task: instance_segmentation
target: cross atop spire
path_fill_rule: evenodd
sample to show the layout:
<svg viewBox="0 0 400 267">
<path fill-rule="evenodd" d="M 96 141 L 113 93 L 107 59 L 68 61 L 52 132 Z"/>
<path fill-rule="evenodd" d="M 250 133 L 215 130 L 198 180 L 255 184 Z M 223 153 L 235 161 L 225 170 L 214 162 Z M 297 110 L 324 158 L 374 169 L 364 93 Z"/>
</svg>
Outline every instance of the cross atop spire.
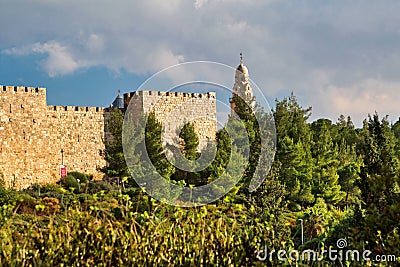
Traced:
<svg viewBox="0 0 400 267">
<path fill-rule="evenodd" d="M 243 56 L 241 51 L 240 56 L 240 64 L 242 64 L 243 60 Z"/>
</svg>

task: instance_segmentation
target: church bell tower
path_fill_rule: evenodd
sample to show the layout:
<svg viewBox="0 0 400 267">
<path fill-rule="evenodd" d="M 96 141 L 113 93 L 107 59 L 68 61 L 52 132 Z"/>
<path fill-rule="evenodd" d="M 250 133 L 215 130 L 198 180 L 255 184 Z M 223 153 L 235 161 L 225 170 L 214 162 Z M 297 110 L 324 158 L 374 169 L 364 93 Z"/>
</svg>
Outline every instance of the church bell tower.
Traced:
<svg viewBox="0 0 400 267">
<path fill-rule="evenodd" d="M 234 100 L 234 97 L 239 97 L 242 99 L 254 110 L 255 106 L 256 103 L 255 98 L 253 95 L 253 90 L 250 83 L 249 77 L 249 73 L 247 68 L 243 63 L 243 56 L 241 52 L 240 55 L 240 63 L 236 69 L 235 78 L 235 82 L 233 88 L 232 97 L 230 100 L 230 105 L 231 111 L 234 111 L 236 107 Z"/>
</svg>

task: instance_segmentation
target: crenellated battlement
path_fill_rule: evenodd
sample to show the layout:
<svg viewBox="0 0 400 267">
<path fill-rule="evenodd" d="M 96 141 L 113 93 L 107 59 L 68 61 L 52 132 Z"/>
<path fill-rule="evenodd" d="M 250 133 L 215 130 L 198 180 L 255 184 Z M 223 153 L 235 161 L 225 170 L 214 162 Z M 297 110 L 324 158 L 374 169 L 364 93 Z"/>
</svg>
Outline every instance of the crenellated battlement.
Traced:
<svg viewBox="0 0 400 267">
<path fill-rule="evenodd" d="M 199 98 L 215 98 L 216 96 L 216 92 L 198 93 L 177 92 L 160 91 L 156 91 L 144 90 L 142 91 L 137 91 L 126 93 L 124 94 L 124 98 L 129 98 L 141 96 L 163 96 L 178 97 Z"/>
<path fill-rule="evenodd" d="M 158 91 L 144 90 L 142 91 L 137 91 L 126 93 L 123 96 L 124 102 L 124 106 L 127 107 L 133 98 L 137 102 L 140 98 L 142 102 L 148 100 L 152 99 L 153 100 L 159 98 L 172 100 L 178 98 L 183 100 L 181 101 L 187 101 L 191 99 L 205 99 L 216 100 L 216 92 L 198 93 L 179 92 L 163 91 Z"/>
<path fill-rule="evenodd" d="M 25 93 L 36 94 L 41 95 L 46 94 L 46 88 L 36 87 L 17 86 L 10 86 L 0 85 L 1 90 L 0 91 L 0 92 L 7 93 L 15 94 L 16 93 Z"/>
<path fill-rule="evenodd" d="M 10 113 L 16 112 L 21 113 L 34 113 L 39 111 L 37 110 L 41 108 L 47 109 L 48 112 L 68 112 L 91 113 L 89 114 L 96 113 L 103 114 L 106 110 L 106 108 L 100 107 L 72 106 L 46 106 L 46 88 L 37 87 L 17 86 L 10 86 L 0 85 L 0 106 L 6 106 Z"/>
<path fill-rule="evenodd" d="M 99 107 L 94 107 L 76 106 L 47 106 L 48 110 L 48 111 L 59 112 L 68 112 L 87 113 L 97 113 L 102 114 L 108 110 L 107 108 Z"/>
</svg>

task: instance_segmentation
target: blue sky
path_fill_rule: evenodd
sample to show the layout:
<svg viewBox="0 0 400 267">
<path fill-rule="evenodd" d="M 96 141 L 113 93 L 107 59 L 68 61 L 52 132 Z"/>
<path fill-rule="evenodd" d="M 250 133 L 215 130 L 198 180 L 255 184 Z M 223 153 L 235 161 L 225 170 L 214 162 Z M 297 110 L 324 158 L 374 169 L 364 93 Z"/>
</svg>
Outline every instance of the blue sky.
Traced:
<svg viewBox="0 0 400 267">
<path fill-rule="evenodd" d="M 54 77 L 49 77 L 48 74 L 41 69 L 40 64 L 43 56 L 31 55 L 22 57 L 11 55 L 0 54 L 0 76 L 2 85 L 15 85 L 41 87 L 47 88 L 47 101 L 48 105 L 96 106 L 108 106 L 115 98 L 119 89 L 123 92 L 136 90 L 140 85 L 150 75 L 136 75 L 122 70 L 119 74 L 104 67 L 93 67 L 83 70 L 79 70 L 72 74 L 66 75 L 58 75 Z"/>
<path fill-rule="evenodd" d="M 220 62 L 232 66 L 238 65 L 240 51 L 244 53 L 244 61 L 250 71 L 250 75 L 270 101 L 287 96 L 293 91 L 302 105 L 313 107 L 313 119 L 324 117 L 336 121 L 340 114 L 351 115 L 356 125 L 360 126 L 368 114 L 376 111 L 381 115 L 390 115 L 390 121 L 396 121 L 400 115 L 399 101 L 400 75 L 400 2 L 395 0 L 373 1 L 325 1 L 315 0 L 303 1 L 271 0 L 149 0 L 145 1 L 71 0 L 67 1 L 35 0 L 30 1 L 18 0 L 10 1 L 0 0 L 0 84 L 47 87 L 48 105 L 74 105 L 107 106 L 113 100 L 119 88 L 122 92 L 133 91 L 150 76 L 166 67 L 183 62 L 201 60 Z"/>
</svg>

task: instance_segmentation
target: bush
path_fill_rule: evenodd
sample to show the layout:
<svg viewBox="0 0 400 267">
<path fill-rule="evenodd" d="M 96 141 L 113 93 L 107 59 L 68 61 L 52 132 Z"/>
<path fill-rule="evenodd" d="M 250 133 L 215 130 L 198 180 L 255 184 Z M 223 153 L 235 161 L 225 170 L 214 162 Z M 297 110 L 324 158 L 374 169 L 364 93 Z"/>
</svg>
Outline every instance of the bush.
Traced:
<svg viewBox="0 0 400 267">
<path fill-rule="evenodd" d="M 56 192 L 62 192 L 62 187 L 60 185 L 54 184 L 46 184 L 48 185 L 41 186 L 40 191 L 42 192 L 40 193 Z"/>
<path fill-rule="evenodd" d="M 15 199 L 16 194 L 17 196 L 17 192 L 13 190 L 9 190 L 5 188 L 0 186 L 0 205 L 8 204 L 13 202 Z"/>
<path fill-rule="evenodd" d="M 73 193 L 72 193 L 69 191 L 64 192 L 58 191 L 50 191 L 40 195 L 42 196 L 40 197 L 46 198 L 44 197 L 54 198 L 58 199 L 60 207 L 64 209 L 68 209 L 67 208 L 72 206 L 76 206 L 78 198 L 76 197 L 78 196 Z"/>
<path fill-rule="evenodd" d="M 116 185 L 110 184 L 109 182 L 105 181 L 92 181 L 88 183 L 88 193 L 91 194 L 95 194 L 101 191 L 103 191 L 106 193 L 116 190 L 118 190 L 118 186 Z"/>
<path fill-rule="evenodd" d="M 15 211 L 19 213 L 23 213 L 34 214 L 35 212 L 37 202 L 35 198 L 28 194 L 24 193 L 21 193 L 16 195 L 16 202 L 17 200 Z"/>
<path fill-rule="evenodd" d="M 75 190 L 78 190 L 79 186 L 77 179 L 73 176 L 74 175 L 69 174 L 67 176 L 61 179 L 61 184 L 64 188 L 69 190 L 71 188 L 75 188 Z"/>
<path fill-rule="evenodd" d="M 61 193 L 63 189 L 62 188 L 60 185 L 54 184 L 49 184 L 42 186 L 36 183 L 34 184 L 33 184 L 28 188 L 21 191 L 32 196 L 33 197 L 39 197 L 48 193 Z"/>
<path fill-rule="evenodd" d="M 56 198 L 48 197 L 44 197 L 41 201 L 41 202 L 44 206 L 43 214 L 45 215 L 49 215 L 57 213 L 60 209 L 59 200 Z"/>
<path fill-rule="evenodd" d="M 80 183 L 85 183 L 89 180 L 88 177 L 89 176 L 92 178 L 93 178 L 93 175 L 87 175 L 86 174 L 74 171 L 73 172 L 69 172 L 68 175 L 70 175 L 74 177 L 78 180 L 78 178 Z"/>
</svg>

